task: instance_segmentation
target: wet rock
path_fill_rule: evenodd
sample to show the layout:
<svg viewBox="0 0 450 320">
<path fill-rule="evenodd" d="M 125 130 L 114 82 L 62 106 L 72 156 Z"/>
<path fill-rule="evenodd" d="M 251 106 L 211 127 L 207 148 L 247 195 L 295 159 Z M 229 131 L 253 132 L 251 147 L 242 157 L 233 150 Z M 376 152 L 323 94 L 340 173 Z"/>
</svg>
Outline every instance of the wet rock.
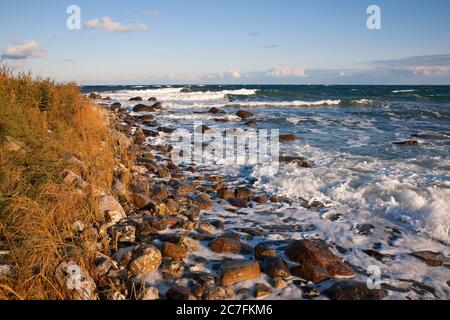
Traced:
<svg viewBox="0 0 450 320">
<path fill-rule="evenodd" d="M 228 199 L 229 204 L 235 207 L 240 208 L 248 208 L 248 202 L 246 200 L 242 199 L 241 199 L 231 198 L 233 199 Z"/>
<path fill-rule="evenodd" d="M 235 194 L 234 192 L 227 189 L 221 189 L 217 191 L 217 193 L 221 198 L 226 199 L 231 199 L 235 198 Z"/>
<path fill-rule="evenodd" d="M 268 246 L 264 244 L 258 244 L 254 249 L 254 255 L 257 260 L 259 260 L 263 261 L 265 258 L 270 257 L 276 257 L 276 250 L 271 248 Z"/>
<path fill-rule="evenodd" d="M 269 281 L 273 288 L 274 287 L 276 289 L 283 289 L 287 287 L 287 283 L 281 278 L 271 278 Z"/>
<path fill-rule="evenodd" d="M 240 110 L 236 113 L 236 117 L 237 116 L 242 119 L 247 119 L 256 117 L 255 116 L 255 115 L 249 112 L 241 110 Z"/>
<path fill-rule="evenodd" d="M 139 209 L 143 209 L 147 207 L 147 206 L 150 202 L 151 201 L 149 197 L 145 196 L 144 194 L 138 193 L 133 193 L 131 196 L 131 200 L 134 206 Z"/>
<path fill-rule="evenodd" d="M 157 98 L 155 97 L 151 97 L 147 100 L 153 102 L 157 102 Z"/>
<path fill-rule="evenodd" d="M 188 254 L 187 250 L 183 246 L 174 244 L 169 242 L 165 242 L 163 245 L 162 254 L 165 258 L 166 257 L 176 260 L 182 260 L 186 259 Z"/>
<path fill-rule="evenodd" d="M 257 283 L 259 284 L 255 284 L 254 291 L 254 297 L 258 299 L 260 298 L 264 298 L 272 294 L 272 292 L 270 288 L 264 284 L 263 284 Z"/>
<path fill-rule="evenodd" d="M 285 251 L 286 256 L 292 261 L 296 262 L 300 265 L 291 269 L 292 274 L 306 280 L 316 283 L 323 281 L 329 278 L 347 279 L 355 277 L 355 272 L 350 267 L 343 263 L 342 259 L 336 256 L 327 245 L 315 240 L 298 240 L 290 243 Z"/>
<path fill-rule="evenodd" d="M 156 185 L 152 188 L 151 193 L 151 200 L 158 202 L 161 202 L 167 199 L 169 196 L 168 192 L 164 186 L 160 185 Z"/>
<path fill-rule="evenodd" d="M 75 300 L 96 300 L 97 298 L 95 292 L 97 288 L 94 281 L 87 271 L 82 268 L 73 261 L 63 262 L 56 268 L 55 275 L 57 281 L 60 287 L 68 290 L 71 294 L 71 298 Z"/>
<path fill-rule="evenodd" d="M 157 111 L 153 107 L 142 104 L 139 104 L 133 107 L 133 112 L 139 113 L 142 112 L 153 112 Z"/>
<path fill-rule="evenodd" d="M 241 254 L 249 253 L 253 251 L 253 248 L 249 245 L 238 240 L 232 239 L 230 238 L 221 237 L 214 239 L 210 244 L 210 249 L 215 252 L 218 253 L 237 253 L 235 254 L 243 253 Z"/>
<path fill-rule="evenodd" d="M 252 127 L 256 127 L 258 126 L 257 122 L 253 121 L 249 121 L 244 124 L 247 126 Z"/>
<path fill-rule="evenodd" d="M 366 250 L 363 250 L 363 252 L 369 256 L 374 258 L 379 261 L 385 263 L 394 259 L 395 259 L 396 256 L 394 255 L 384 254 L 374 250 L 370 249 Z"/>
<path fill-rule="evenodd" d="M 139 121 L 151 121 L 155 120 L 155 116 L 147 114 L 148 115 L 140 115 L 137 117 Z M 147 126 L 145 123 L 143 124 Z"/>
<path fill-rule="evenodd" d="M 142 97 L 133 97 L 128 100 L 130 101 L 143 101 Z"/>
<path fill-rule="evenodd" d="M 335 284 L 330 288 L 324 291 L 325 295 L 332 300 L 383 300 L 387 295 L 385 291 L 381 289 L 369 289 L 366 283 L 351 281 L 344 282 L 340 282 Z"/>
<path fill-rule="evenodd" d="M 296 140 L 296 136 L 293 134 L 288 134 L 284 135 L 280 135 L 279 137 L 279 141 L 282 142 L 289 142 L 294 141 Z"/>
<path fill-rule="evenodd" d="M 220 113 L 220 110 L 218 108 L 214 107 L 213 107 L 209 109 L 208 113 L 212 114 L 216 114 Z"/>
<path fill-rule="evenodd" d="M 315 288 L 308 286 L 302 286 L 301 289 L 303 293 L 304 294 L 302 294 L 304 298 L 309 299 L 316 298 L 320 296 L 320 292 Z"/>
<path fill-rule="evenodd" d="M 224 181 L 224 178 L 219 176 L 208 176 L 207 181 L 213 183 L 220 183 Z"/>
<path fill-rule="evenodd" d="M 158 289 L 153 287 L 149 287 L 151 288 L 144 288 L 139 294 L 137 299 L 143 301 L 150 301 L 159 300 L 160 298 Z"/>
<path fill-rule="evenodd" d="M 160 102 L 156 102 L 156 103 L 152 105 L 153 108 L 161 110 L 162 108 L 162 104 Z"/>
<path fill-rule="evenodd" d="M 158 127 L 157 130 L 166 134 L 171 134 L 173 133 L 178 129 L 174 128 L 162 127 Z"/>
<path fill-rule="evenodd" d="M 431 251 L 419 251 L 412 253 L 413 256 L 421 260 L 431 267 L 436 267 L 444 265 L 446 266 L 450 266 L 450 258 L 447 257 L 440 253 L 436 253 Z"/>
<path fill-rule="evenodd" d="M 165 260 L 162 265 L 161 267 L 161 271 L 167 280 L 168 279 L 178 279 L 183 277 L 185 269 L 183 262 L 174 260 Z"/>
<path fill-rule="evenodd" d="M 371 235 L 373 231 L 375 228 L 376 227 L 370 224 L 360 224 L 356 226 L 357 230 L 358 230 L 359 234 L 366 236 Z"/>
<path fill-rule="evenodd" d="M 158 137 L 160 136 L 159 132 L 157 132 L 153 130 L 146 129 L 142 129 L 144 133 L 145 136 L 148 137 Z"/>
<path fill-rule="evenodd" d="M 101 100 L 102 98 L 102 96 L 100 94 L 93 92 L 89 94 L 88 97 L 90 99 L 97 100 Z"/>
<path fill-rule="evenodd" d="M 159 127 L 159 123 L 155 120 L 149 121 L 148 119 L 147 121 L 143 121 L 143 123 L 142 124 L 147 127 Z M 146 116 L 149 117 L 151 116 Z M 145 134 L 145 131 L 144 132 Z"/>
<path fill-rule="evenodd" d="M 259 195 L 261 196 L 257 196 L 253 198 L 253 201 L 261 205 L 266 204 L 268 203 L 269 199 L 264 195 Z"/>
<path fill-rule="evenodd" d="M 247 188 L 236 188 L 235 191 L 236 198 L 241 199 L 248 200 L 256 194 L 251 190 Z"/>
<path fill-rule="evenodd" d="M 263 262 L 263 271 L 268 275 L 273 278 L 280 278 L 284 279 L 290 277 L 291 275 L 288 267 L 286 262 L 282 259 L 278 257 L 266 257 Z"/>
<path fill-rule="evenodd" d="M 117 110 L 121 108 L 122 106 L 122 104 L 118 102 L 113 102 L 110 106 L 111 109 L 113 110 Z"/>
<path fill-rule="evenodd" d="M 211 211 L 214 207 L 214 205 L 212 201 L 204 194 L 200 194 L 195 198 L 194 203 L 200 210 L 207 211 Z"/>
<path fill-rule="evenodd" d="M 180 301 L 187 300 L 192 300 L 194 296 L 193 296 L 192 292 L 185 287 L 176 285 L 169 289 L 167 293 L 166 294 L 167 299 L 170 300 Z"/>
<path fill-rule="evenodd" d="M 182 184 L 177 187 L 177 196 L 183 196 L 190 195 L 197 192 L 196 188 L 193 187 L 189 185 Z"/>
<path fill-rule="evenodd" d="M 161 264 L 162 260 L 162 256 L 160 251 L 152 245 L 146 244 L 147 245 L 142 245 L 133 250 L 133 255 L 132 260 L 130 264 L 130 270 L 133 274 L 138 275 L 143 275 L 154 272 L 158 269 Z"/>
<path fill-rule="evenodd" d="M 406 141 L 397 142 L 393 143 L 396 145 L 403 146 L 415 146 L 419 145 L 419 142 L 416 140 L 408 140 Z"/>
<path fill-rule="evenodd" d="M 312 167 L 310 161 L 305 158 L 301 157 L 289 156 L 281 156 L 279 160 L 280 163 L 290 164 L 294 164 L 299 167 L 305 168 L 309 168 Z"/>
<path fill-rule="evenodd" d="M 259 263 L 256 261 L 233 261 L 231 262 L 227 262 L 222 265 L 221 272 L 221 278 L 220 280 L 223 286 L 230 286 L 240 282 L 245 281 L 256 279 L 260 277 L 261 273 Z"/>
</svg>

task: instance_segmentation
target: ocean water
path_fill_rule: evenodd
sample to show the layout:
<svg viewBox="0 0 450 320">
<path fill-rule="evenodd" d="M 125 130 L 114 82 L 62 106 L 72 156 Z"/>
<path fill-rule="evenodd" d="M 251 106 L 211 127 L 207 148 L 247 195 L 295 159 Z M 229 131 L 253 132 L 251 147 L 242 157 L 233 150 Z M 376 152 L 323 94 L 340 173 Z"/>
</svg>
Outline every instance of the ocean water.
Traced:
<svg viewBox="0 0 450 320">
<path fill-rule="evenodd" d="M 163 103 L 164 111 L 156 117 L 161 124 L 191 130 L 195 121 L 201 121 L 206 125 L 217 128 L 243 128 L 243 122 L 233 115 L 240 109 L 253 112 L 260 129 L 279 129 L 281 133 L 295 133 L 298 141 L 281 144 L 281 154 L 303 156 L 312 161 L 314 167 L 306 169 L 285 165 L 275 172 L 267 166 L 236 167 L 218 166 L 213 169 L 225 175 L 237 184 L 252 180 L 257 190 L 289 197 L 294 203 L 278 209 L 291 218 L 288 224 L 315 225 L 309 236 L 323 238 L 356 250 L 346 258 L 357 265 L 369 265 L 368 257 L 357 250 L 383 243 L 387 228 L 401 232 L 403 238 L 394 244 L 387 239 L 381 250 L 401 257 L 401 262 L 390 266 L 389 274 L 421 278 L 439 288 L 441 296 L 449 296 L 444 279 L 450 280 L 449 270 L 432 271 L 436 274 L 430 277 L 430 270 L 420 265 L 415 266 L 407 253 L 416 250 L 432 250 L 447 253 L 450 242 L 450 86 L 96 86 L 81 88 L 86 93 L 95 91 L 122 103 L 124 108 L 132 108 L 136 103 L 128 102 L 130 97 L 141 96 L 146 100 L 153 96 Z M 354 232 L 356 224 L 369 223 L 384 231 L 367 238 L 358 235 Z M 221 116 L 206 113 L 212 107 L 220 108 L 228 114 L 229 123 L 216 123 L 213 119 Z M 296 202 L 302 199 L 324 203 L 324 207 L 308 210 L 300 207 Z M 283 223 L 287 221 L 269 221 L 253 210 L 249 215 L 254 215 L 253 224 Z M 273 241 L 300 236 L 293 231 L 288 234 L 270 234 Z M 394 144 L 406 140 L 417 140 L 420 145 L 408 146 Z M 331 215 L 338 218 L 330 222 Z"/>
</svg>

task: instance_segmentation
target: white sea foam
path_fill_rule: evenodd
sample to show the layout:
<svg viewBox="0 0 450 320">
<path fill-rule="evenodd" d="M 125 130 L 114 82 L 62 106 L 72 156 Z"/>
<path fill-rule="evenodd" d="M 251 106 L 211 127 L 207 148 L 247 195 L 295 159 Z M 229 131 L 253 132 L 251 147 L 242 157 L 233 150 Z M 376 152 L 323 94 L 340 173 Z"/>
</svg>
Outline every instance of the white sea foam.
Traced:
<svg viewBox="0 0 450 320">
<path fill-rule="evenodd" d="M 341 100 L 329 100 L 307 101 L 302 101 L 298 100 L 296 101 L 279 101 L 281 102 L 275 101 L 243 101 L 231 102 L 227 105 L 236 105 L 250 107 L 268 107 L 273 106 L 290 107 L 313 106 L 333 106 L 341 104 Z"/>
<path fill-rule="evenodd" d="M 413 89 L 406 89 L 404 90 L 395 90 L 391 92 L 393 93 L 411 93 L 417 91 Z"/>
</svg>

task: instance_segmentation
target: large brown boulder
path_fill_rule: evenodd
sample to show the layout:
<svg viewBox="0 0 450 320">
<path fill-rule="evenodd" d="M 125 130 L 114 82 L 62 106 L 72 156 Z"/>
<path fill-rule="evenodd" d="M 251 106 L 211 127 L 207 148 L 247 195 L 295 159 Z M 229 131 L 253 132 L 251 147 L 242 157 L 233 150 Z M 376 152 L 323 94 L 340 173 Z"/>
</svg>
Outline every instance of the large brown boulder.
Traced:
<svg viewBox="0 0 450 320">
<path fill-rule="evenodd" d="M 300 240 L 291 242 L 285 251 L 286 256 L 291 260 L 299 264 L 298 266 L 291 268 L 291 273 L 294 275 L 315 283 L 321 282 L 330 278 L 347 279 L 355 277 L 355 272 L 333 253 L 327 245 L 315 240 Z"/>
<path fill-rule="evenodd" d="M 188 253 L 185 247 L 175 244 L 169 242 L 165 242 L 163 245 L 162 254 L 165 258 L 166 257 L 176 260 L 183 260 L 187 258 Z"/>
<path fill-rule="evenodd" d="M 161 264 L 162 260 L 162 256 L 160 251 L 154 246 L 149 244 L 145 244 L 147 245 L 142 245 L 137 248 L 133 251 L 133 255 L 132 260 L 130 264 L 129 269 L 132 273 L 139 276 L 154 272 L 158 269 Z"/>
<path fill-rule="evenodd" d="M 259 278 L 261 274 L 259 263 L 256 261 L 233 261 L 224 263 L 221 270 L 221 284 L 224 286 L 230 286 L 236 284 L 240 282 L 251 280 Z"/>
<path fill-rule="evenodd" d="M 249 112 L 241 110 L 239 110 L 236 114 L 239 118 L 244 119 L 254 118 L 255 116 L 255 115 Z"/>
<path fill-rule="evenodd" d="M 211 250 L 217 253 L 237 253 L 235 254 L 244 253 L 249 253 L 253 251 L 253 248 L 249 245 L 238 240 L 230 238 L 222 237 L 218 237 L 211 242 L 210 247 Z"/>
</svg>

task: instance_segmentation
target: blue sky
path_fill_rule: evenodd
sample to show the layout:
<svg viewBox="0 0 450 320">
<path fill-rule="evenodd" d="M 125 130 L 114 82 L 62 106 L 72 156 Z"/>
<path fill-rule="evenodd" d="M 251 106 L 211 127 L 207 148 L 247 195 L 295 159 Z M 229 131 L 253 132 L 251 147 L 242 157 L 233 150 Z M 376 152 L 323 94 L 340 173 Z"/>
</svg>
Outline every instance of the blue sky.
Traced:
<svg viewBox="0 0 450 320">
<path fill-rule="evenodd" d="M 450 84 L 450 0 L 320 0 L 310 1 L 264 0 L 145 0 L 128 1 L 100 0 L 17 0 L 2 1 L 0 15 L 0 47 L 3 62 L 19 70 L 31 70 L 36 74 L 62 81 L 76 81 L 81 84 L 158 84 L 215 83 L 372 84 Z M 82 30 L 70 30 L 66 29 L 67 7 L 73 4 L 80 6 L 81 12 Z M 370 30 L 366 27 L 367 7 L 374 4 L 381 8 L 381 30 Z"/>
</svg>

